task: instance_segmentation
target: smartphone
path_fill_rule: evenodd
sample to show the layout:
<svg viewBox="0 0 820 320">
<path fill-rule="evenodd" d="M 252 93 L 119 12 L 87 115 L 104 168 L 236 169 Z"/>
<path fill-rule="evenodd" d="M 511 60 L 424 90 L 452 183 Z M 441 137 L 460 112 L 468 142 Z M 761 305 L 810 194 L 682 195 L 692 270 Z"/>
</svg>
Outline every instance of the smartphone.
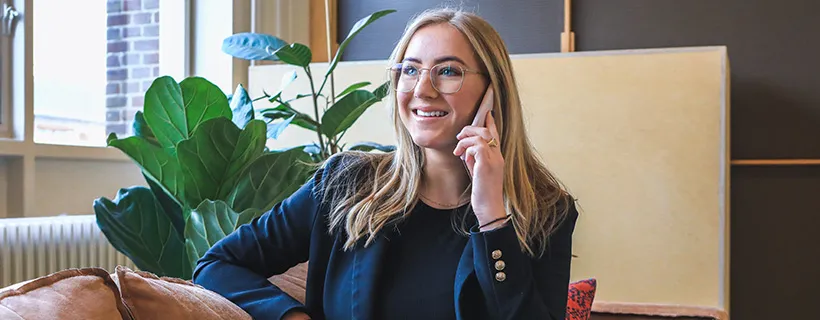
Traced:
<svg viewBox="0 0 820 320">
<path fill-rule="evenodd" d="M 494 92 L 492 86 L 493 85 L 489 85 L 479 106 L 476 112 L 476 115 L 471 125 L 478 127 L 484 127 L 486 122 L 487 114 L 493 110 L 494 100 Z M 461 158 L 464 163 L 465 168 L 469 174 L 471 173 L 466 163 L 466 154 L 462 154 Z"/>
</svg>

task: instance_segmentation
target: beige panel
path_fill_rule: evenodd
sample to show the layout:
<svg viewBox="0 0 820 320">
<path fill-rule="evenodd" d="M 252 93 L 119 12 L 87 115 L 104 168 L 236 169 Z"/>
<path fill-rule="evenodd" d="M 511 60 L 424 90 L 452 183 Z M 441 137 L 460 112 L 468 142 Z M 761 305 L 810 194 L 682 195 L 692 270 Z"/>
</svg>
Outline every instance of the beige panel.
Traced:
<svg viewBox="0 0 820 320">
<path fill-rule="evenodd" d="M 573 262 L 572 279 L 596 277 L 599 281 L 598 301 L 673 304 L 725 308 L 728 300 L 727 154 L 728 138 L 726 130 L 728 105 L 725 49 L 710 47 L 667 50 L 646 50 L 514 56 L 513 61 L 527 117 L 529 133 L 540 154 L 578 199 L 582 214 L 576 230 L 574 251 L 579 257 Z M 394 141 L 388 113 L 381 104 L 368 111 L 345 137 L 347 141 L 367 140 L 385 143 Z M 346 85 L 360 81 L 383 82 L 385 61 L 342 63 L 337 70 L 337 93 Z M 252 96 L 276 91 L 283 74 L 294 69 L 287 66 L 258 66 L 250 69 L 250 89 Z M 272 146 L 281 147 L 314 142 L 315 134 L 293 126 Z M 299 72 L 300 78 L 286 90 L 286 98 L 310 91 L 304 74 Z M 321 75 L 322 64 L 316 64 L 313 73 Z"/>
<path fill-rule="evenodd" d="M 99 161 L 77 160 L 40 159 L 36 161 L 36 189 L 37 199 L 33 216 L 53 216 L 63 214 L 94 214 L 93 207 L 93 201 L 101 196 L 113 200 L 120 188 L 126 188 L 136 185 L 146 185 L 137 165 L 130 161 Z"/>
</svg>

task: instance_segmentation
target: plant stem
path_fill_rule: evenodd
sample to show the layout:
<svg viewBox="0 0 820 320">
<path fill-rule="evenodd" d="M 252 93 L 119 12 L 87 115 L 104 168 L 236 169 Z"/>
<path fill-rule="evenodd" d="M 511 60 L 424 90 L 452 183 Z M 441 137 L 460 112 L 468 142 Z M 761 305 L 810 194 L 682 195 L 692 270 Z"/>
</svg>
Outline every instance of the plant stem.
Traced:
<svg viewBox="0 0 820 320">
<path fill-rule="evenodd" d="M 306 66 L 304 69 L 308 77 L 311 88 L 312 93 L 312 97 L 314 108 L 314 115 L 317 123 L 316 127 L 316 131 L 319 141 L 321 151 L 323 155 L 328 151 L 325 149 L 324 140 L 322 135 L 321 122 L 319 117 L 318 106 L 318 96 L 314 86 L 312 75 L 310 71 L 310 68 Z"/>
</svg>

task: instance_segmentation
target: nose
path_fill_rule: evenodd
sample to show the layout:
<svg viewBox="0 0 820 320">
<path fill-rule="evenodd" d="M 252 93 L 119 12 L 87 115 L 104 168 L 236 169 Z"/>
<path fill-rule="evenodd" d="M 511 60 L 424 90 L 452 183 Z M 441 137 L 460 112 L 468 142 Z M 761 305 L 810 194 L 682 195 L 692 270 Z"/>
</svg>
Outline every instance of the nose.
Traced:
<svg viewBox="0 0 820 320">
<path fill-rule="evenodd" d="M 414 97 L 421 99 L 427 98 L 428 99 L 433 99 L 437 97 L 438 91 L 434 87 L 431 81 L 431 78 L 428 70 L 423 70 L 419 75 L 418 81 L 414 90 Z M 427 72 L 427 74 L 424 73 Z"/>
</svg>

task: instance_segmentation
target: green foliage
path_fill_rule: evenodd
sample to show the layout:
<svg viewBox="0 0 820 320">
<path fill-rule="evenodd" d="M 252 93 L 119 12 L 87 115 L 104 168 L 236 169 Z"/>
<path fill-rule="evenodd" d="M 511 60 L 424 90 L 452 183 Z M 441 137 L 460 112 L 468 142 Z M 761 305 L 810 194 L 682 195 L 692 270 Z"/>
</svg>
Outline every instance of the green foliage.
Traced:
<svg viewBox="0 0 820 320">
<path fill-rule="evenodd" d="M 211 82 L 201 77 L 190 77 L 178 82 L 167 76 L 156 78 L 145 94 L 144 111 L 136 113 L 133 125 L 135 135 L 122 139 L 113 134 L 108 137 L 108 146 L 119 149 L 137 164 L 145 177 L 148 187 L 137 186 L 119 190 L 113 201 L 101 196 L 93 205 L 99 227 L 112 245 L 132 260 L 138 268 L 164 276 L 190 279 L 197 260 L 216 242 L 288 197 L 309 179 L 315 169 L 314 164 L 325 160 L 345 147 L 338 142 L 344 134 L 368 108 L 386 97 L 387 84 L 382 84 L 373 91 L 364 90 L 369 82 L 355 83 L 337 95 L 321 93 L 348 42 L 366 26 L 395 10 L 379 11 L 359 21 L 342 43 L 319 89 L 315 91 L 310 65 L 312 54 L 308 47 L 299 43 L 290 44 L 269 34 L 239 33 L 224 39 L 222 49 L 226 53 L 241 59 L 278 61 L 301 68 L 310 82 L 312 90 L 285 101 L 282 96 L 283 89 L 297 79 L 297 71 L 285 76 L 277 93 L 251 99 L 244 87 L 238 86 L 230 98 Z M 306 145 L 270 151 L 264 146 L 268 138 L 277 138 L 290 124 L 315 132 L 318 140 Z M 367 142 L 352 145 L 348 150 L 391 152 L 395 147 Z M 290 103 L 309 97 L 314 105 L 314 115 L 309 115 L 295 110 Z M 252 102 L 265 98 L 277 106 L 256 111 Z M 326 103 L 320 118 L 319 101 Z"/>
</svg>

